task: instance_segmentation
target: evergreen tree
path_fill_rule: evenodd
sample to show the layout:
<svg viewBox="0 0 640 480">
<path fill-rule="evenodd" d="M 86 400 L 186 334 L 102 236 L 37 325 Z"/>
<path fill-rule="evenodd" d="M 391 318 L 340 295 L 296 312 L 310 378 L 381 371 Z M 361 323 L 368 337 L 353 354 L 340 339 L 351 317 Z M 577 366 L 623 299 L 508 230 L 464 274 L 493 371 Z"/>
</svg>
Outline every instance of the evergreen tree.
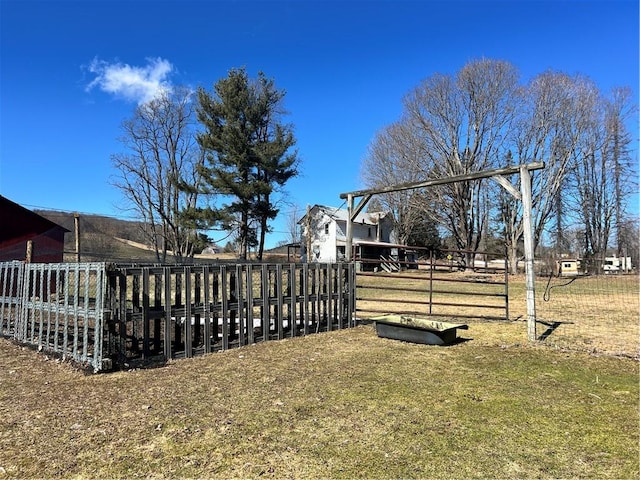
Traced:
<svg viewBox="0 0 640 480">
<path fill-rule="evenodd" d="M 227 77 L 216 82 L 212 95 L 201 88 L 198 92 L 198 118 L 205 130 L 198 135 L 198 141 L 207 154 L 207 164 L 200 168 L 208 193 L 219 193 L 229 198 L 230 202 L 218 211 L 206 210 L 197 212 L 201 220 L 221 221 L 224 226 L 236 230 L 240 250 L 239 257 L 246 260 L 249 246 L 259 244 L 258 259 L 262 258 L 265 236 L 268 230 L 268 221 L 276 217 L 278 210 L 272 195 L 297 173 L 297 154 L 289 152 L 295 143 L 291 127 L 279 122 L 284 91 L 276 89 L 273 81 L 266 78 L 261 71 L 254 82 L 249 79 L 245 69 L 232 69 Z"/>
</svg>

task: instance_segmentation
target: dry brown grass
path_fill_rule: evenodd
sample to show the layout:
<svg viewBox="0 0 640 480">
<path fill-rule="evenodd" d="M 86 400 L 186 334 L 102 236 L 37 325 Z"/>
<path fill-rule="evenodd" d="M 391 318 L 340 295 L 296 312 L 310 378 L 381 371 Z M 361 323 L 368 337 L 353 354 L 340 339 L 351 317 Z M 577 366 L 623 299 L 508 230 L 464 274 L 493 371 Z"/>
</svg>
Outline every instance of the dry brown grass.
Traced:
<svg viewBox="0 0 640 480">
<path fill-rule="evenodd" d="M 85 376 L 68 365 L 0 339 L 0 478 L 556 478 L 636 478 L 638 474 L 638 362 L 629 359 L 602 357 L 526 345 L 525 324 L 476 322 L 463 334 L 467 341 L 448 347 L 417 345 L 378 338 L 370 326 L 266 343 L 171 363 L 164 368 Z"/>
<path fill-rule="evenodd" d="M 573 279 L 536 277 L 536 301 L 537 317 L 542 323 L 537 324 L 537 334 L 544 337 L 547 344 L 562 348 L 640 358 L 640 284 L 638 275 L 600 275 Z M 358 285 L 372 285 L 422 289 L 424 293 L 362 289 L 358 294 L 371 299 L 358 301 L 358 309 L 380 308 L 382 297 L 400 301 L 382 306 L 391 312 L 405 308 L 413 308 L 426 314 L 428 307 L 402 303 L 402 300 L 428 300 L 428 287 L 429 271 L 410 271 L 387 277 L 358 277 Z M 509 319 L 525 323 L 527 317 L 524 275 L 509 277 Z M 434 307 L 434 313 L 446 315 L 492 315 L 505 313 L 499 309 L 483 309 L 463 305 L 456 307 Z M 456 289 L 460 291 L 468 291 L 494 293 L 500 292 L 501 286 L 482 284 L 451 284 L 434 282 L 434 289 Z M 465 303 L 482 303 L 488 305 L 501 305 L 501 300 L 494 298 L 434 294 L 434 301 Z M 438 277 L 467 278 L 476 274 L 455 272 L 450 274 L 439 274 Z M 486 279 L 500 281 L 505 278 L 500 275 L 485 275 Z M 417 280 L 406 276 L 423 278 Z"/>
</svg>

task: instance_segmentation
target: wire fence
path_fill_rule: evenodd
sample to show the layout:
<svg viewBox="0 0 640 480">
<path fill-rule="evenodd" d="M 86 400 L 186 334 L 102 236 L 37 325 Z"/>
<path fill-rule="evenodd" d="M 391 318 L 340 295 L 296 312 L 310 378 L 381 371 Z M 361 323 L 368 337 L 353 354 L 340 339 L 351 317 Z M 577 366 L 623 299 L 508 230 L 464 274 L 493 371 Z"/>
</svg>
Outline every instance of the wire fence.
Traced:
<svg viewBox="0 0 640 480">
<path fill-rule="evenodd" d="M 640 359 L 640 287 L 639 276 L 635 274 L 601 274 L 599 275 L 583 275 L 570 278 L 562 277 L 538 277 L 537 282 L 536 301 L 537 331 L 538 337 L 544 344 L 560 348 L 606 354 L 627 356 Z"/>
</svg>

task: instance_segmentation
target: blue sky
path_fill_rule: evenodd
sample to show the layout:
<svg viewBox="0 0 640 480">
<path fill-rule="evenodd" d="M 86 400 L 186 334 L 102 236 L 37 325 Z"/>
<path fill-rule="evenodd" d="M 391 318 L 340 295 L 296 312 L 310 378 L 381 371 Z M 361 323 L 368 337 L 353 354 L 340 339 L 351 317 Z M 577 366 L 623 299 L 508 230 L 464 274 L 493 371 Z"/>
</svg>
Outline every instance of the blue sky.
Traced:
<svg viewBox="0 0 640 480">
<path fill-rule="evenodd" d="M 407 1 L 359 0 L 327 1 L 210 1 L 144 0 L 114 1 L 0 0 L 0 193 L 23 206 L 122 216 L 120 194 L 108 181 L 114 172 L 109 156 L 122 151 L 120 124 L 131 116 L 136 105 L 148 90 L 161 85 L 203 86 L 208 90 L 233 67 L 245 67 L 251 77 L 262 71 L 285 91 L 286 120 L 294 125 L 302 174 L 287 185 L 288 201 L 304 210 L 307 204 L 341 205 L 340 193 L 361 189 L 360 164 L 376 132 L 400 117 L 403 96 L 433 73 L 454 74 L 467 62 L 482 57 L 509 61 L 520 70 L 522 82 L 549 69 L 591 77 L 604 93 L 617 86 L 630 86 L 638 104 L 638 0 L 496 1 Z M 285 206 L 267 243 L 270 247 L 287 235 L 285 216 L 292 208 Z M 136 82 L 108 84 L 104 80 L 107 73 L 122 74 L 125 68 Z M 637 117 L 631 128 L 637 146 Z"/>
</svg>

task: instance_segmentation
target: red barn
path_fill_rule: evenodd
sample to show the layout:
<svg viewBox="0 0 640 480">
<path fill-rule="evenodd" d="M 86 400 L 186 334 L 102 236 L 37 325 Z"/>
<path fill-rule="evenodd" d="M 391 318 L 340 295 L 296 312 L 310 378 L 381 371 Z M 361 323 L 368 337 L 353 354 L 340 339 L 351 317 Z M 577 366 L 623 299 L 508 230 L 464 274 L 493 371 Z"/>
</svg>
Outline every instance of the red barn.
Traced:
<svg viewBox="0 0 640 480">
<path fill-rule="evenodd" d="M 0 261 L 26 260 L 27 241 L 32 240 L 32 263 L 50 263 L 63 261 L 64 243 L 64 236 L 69 230 L 39 215 L 34 212 L 15 203 L 0 195 Z"/>
</svg>

